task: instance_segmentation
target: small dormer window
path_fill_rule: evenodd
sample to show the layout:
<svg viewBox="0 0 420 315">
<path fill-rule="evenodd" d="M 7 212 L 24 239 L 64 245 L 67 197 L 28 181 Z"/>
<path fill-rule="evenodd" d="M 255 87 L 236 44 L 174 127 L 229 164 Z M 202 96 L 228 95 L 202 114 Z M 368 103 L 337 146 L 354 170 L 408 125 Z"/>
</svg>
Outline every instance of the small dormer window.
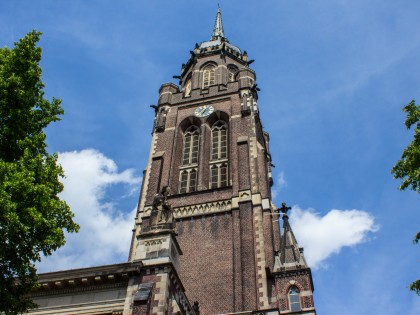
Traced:
<svg viewBox="0 0 420 315">
<path fill-rule="evenodd" d="M 209 65 L 205 67 L 203 71 L 203 88 L 207 88 L 212 85 L 215 85 L 215 66 L 213 65 Z"/>
</svg>

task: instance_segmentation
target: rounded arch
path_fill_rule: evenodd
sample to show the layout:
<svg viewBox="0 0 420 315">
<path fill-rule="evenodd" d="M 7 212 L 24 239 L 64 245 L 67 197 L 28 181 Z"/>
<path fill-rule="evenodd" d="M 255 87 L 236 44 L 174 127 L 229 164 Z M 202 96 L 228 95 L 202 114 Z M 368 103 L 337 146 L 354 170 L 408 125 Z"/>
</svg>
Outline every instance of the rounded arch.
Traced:
<svg viewBox="0 0 420 315">
<path fill-rule="evenodd" d="M 202 71 L 206 68 L 209 67 L 213 67 L 217 68 L 218 66 L 218 64 L 216 62 L 212 61 L 208 61 L 204 63 L 203 63 L 200 68 L 200 71 Z"/>
<path fill-rule="evenodd" d="M 189 127 L 193 126 L 200 127 L 201 123 L 200 119 L 194 116 L 190 116 L 183 119 L 178 126 L 179 126 L 179 131 L 182 133 L 184 133 Z"/>
<path fill-rule="evenodd" d="M 229 124 L 230 117 L 229 116 L 226 112 L 218 110 L 217 110 L 211 114 L 206 120 L 206 124 L 211 128 L 216 122 L 221 120 L 225 122 L 227 124 Z"/>
</svg>

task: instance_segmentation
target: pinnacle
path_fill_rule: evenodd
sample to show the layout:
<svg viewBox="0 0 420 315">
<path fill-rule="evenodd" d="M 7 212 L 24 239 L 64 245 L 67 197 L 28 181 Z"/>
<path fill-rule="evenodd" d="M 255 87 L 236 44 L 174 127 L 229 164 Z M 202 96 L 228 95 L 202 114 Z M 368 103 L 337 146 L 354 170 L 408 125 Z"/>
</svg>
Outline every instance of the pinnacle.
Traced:
<svg viewBox="0 0 420 315">
<path fill-rule="evenodd" d="M 216 16 L 215 23 L 211 40 L 214 40 L 219 37 L 224 38 L 224 33 L 222 19 L 222 15 L 221 11 L 220 6 L 218 6 L 218 10 Z"/>
</svg>

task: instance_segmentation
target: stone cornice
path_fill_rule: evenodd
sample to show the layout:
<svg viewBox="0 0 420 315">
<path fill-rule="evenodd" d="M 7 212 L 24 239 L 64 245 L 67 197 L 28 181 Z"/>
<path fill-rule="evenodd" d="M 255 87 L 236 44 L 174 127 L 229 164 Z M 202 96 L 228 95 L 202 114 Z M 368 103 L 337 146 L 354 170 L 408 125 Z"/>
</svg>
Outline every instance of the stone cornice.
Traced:
<svg viewBox="0 0 420 315">
<path fill-rule="evenodd" d="M 210 214 L 214 214 L 218 213 L 229 212 L 233 209 L 239 208 L 239 203 L 248 201 L 252 202 L 252 205 L 255 206 L 262 205 L 264 210 L 271 210 L 271 206 L 268 198 L 262 198 L 260 193 L 253 193 L 249 190 L 245 190 L 239 192 L 238 196 L 223 200 L 198 204 L 194 204 L 186 206 L 173 208 L 174 217 L 177 219 L 181 219 L 187 217 L 200 216 Z M 139 211 L 143 214 L 143 217 L 149 217 L 153 206 L 146 206 L 143 211 Z"/>
<path fill-rule="evenodd" d="M 96 288 L 99 286 L 108 287 L 113 287 L 119 283 L 124 283 L 128 282 L 128 278 L 133 275 L 138 275 L 142 266 L 142 262 L 128 262 L 118 264 L 106 265 L 94 267 L 76 269 L 39 274 L 39 279 L 40 287 L 34 294 L 44 291 L 44 292 L 62 290 L 73 290 L 76 288 L 82 288 L 85 290 Z"/>
<path fill-rule="evenodd" d="M 306 268 L 296 269 L 296 268 L 292 270 L 277 270 L 272 272 L 272 275 L 282 278 L 284 277 L 288 277 L 294 275 L 298 275 L 311 274 L 311 270 L 310 268 Z"/>
<path fill-rule="evenodd" d="M 173 106 L 178 106 L 178 109 L 184 109 L 197 106 L 200 105 L 200 106 L 218 103 L 225 101 L 229 101 L 231 98 L 230 94 L 235 94 L 239 92 L 237 90 L 233 91 L 226 91 L 223 96 L 218 95 L 209 97 L 205 100 L 204 101 L 202 95 L 207 93 L 201 93 L 202 89 L 195 89 L 192 91 L 200 91 L 200 93 L 200 94 L 193 98 L 191 97 L 183 99 L 176 103 L 170 105 Z"/>
</svg>

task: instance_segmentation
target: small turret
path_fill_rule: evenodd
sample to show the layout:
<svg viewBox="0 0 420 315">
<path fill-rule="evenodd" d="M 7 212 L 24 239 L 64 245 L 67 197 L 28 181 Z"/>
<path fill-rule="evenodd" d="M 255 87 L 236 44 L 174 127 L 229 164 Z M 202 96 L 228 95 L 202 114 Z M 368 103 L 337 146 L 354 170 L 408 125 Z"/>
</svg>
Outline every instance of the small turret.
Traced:
<svg viewBox="0 0 420 315">
<path fill-rule="evenodd" d="M 278 257 L 275 268 L 280 268 L 280 270 L 298 269 L 303 268 L 308 268 L 308 265 L 304 257 L 303 252 L 303 247 L 300 247 L 293 232 L 289 222 L 287 213 L 290 208 L 291 207 L 287 207 L 285 203 L 282 203 L 282 207 L 279 209 L 282 213 L 283 225 L 281 235 L 280 245 L 280 249 Z"/>
<path fill-rule="evenodd" d="M 279 252 L 275 255 L 275 263 L 273 273 L 278 300 L 277 305 L 281 314 L 308 314 L 316 315 L 313 299 L 313 283 L 311 271 L 303 255 L 303 248 L 299 246 L 295 236 L 289 223 L 287 213 L 291 208 L 282 203 L 282 207 L 278 210 L 282 213 L 283 223 Z"/>
</svg>

